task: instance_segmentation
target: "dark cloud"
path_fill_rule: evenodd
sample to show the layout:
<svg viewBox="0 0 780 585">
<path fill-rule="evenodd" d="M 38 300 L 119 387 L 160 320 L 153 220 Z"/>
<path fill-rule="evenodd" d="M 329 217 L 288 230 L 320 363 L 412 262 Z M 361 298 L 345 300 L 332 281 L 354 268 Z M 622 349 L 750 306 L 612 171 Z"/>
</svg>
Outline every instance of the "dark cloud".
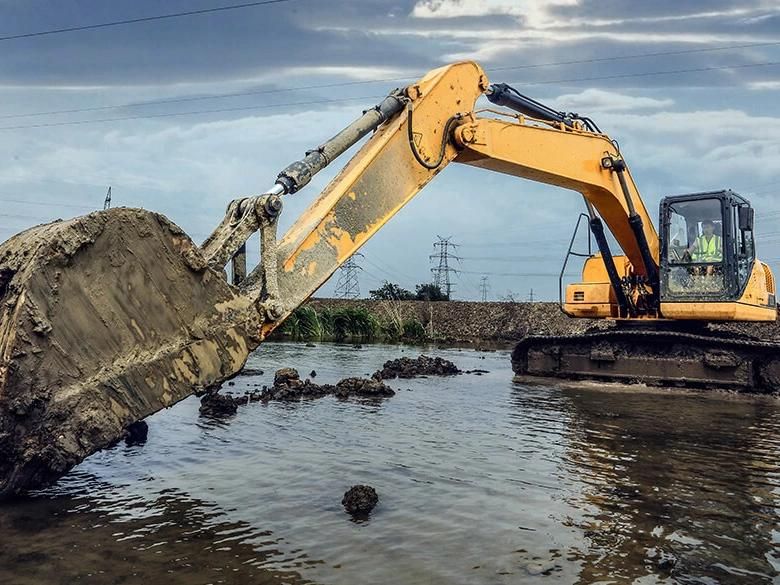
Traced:
<svg viewBox="0 0 780 585">
<path fill-rule="evenodd" d="M 318 0 L 295 0 L 289 3 L 94 30 L 10 41 L 3 44 L 4 56 L 0 63 L 0 81 L 6 83 L 87 85 L 165 84 L 247 77 L 270 73 L 288 67 L 342 66 L 359 67 L 407 66 L 411 63 L 426 66 L 433 62 L 433 52 L 427 53 L 420 46 L 395 42 L 392 38 L 376 37 L 356 28 L 348 32 L 319 30 L 305 23 L 311 20 L 304 12 L 320 10 L 325 3 Z M 175 1 L 140 9 L 129 4 L 108 3 L 97 0 L 54 2 L 35 0 L 3 7 L 3 33 L 8 34 L 143 16 L 155 13 L 197 9 L 214 3 Z M 357 2 L 327 2 L 333 12 L 343 12 L 343 22 L 349 25 L 350 15 L 362 12 L 349 7 Z"/>
<path fill-rule="evenodd" d="M 740 3 L 739 9 L 747 11 L 744 17 L 731 16 L 732 4 L 725 2 L 638 2 L 596 1 L 583 1 L 577 6 L 553 6 L 548 9 L 554 29 L 524 30 L 522 16 L 503 14 L 454 18 L 411 18 L 414 0 L 295 0 L 282 4 L 105 29 L 4 42 L 4 58 L 0 62 L 0 83 L 42 85 L 165 85 L 263 77 L 263 85 L 274 85 L 267 78 L 291 68 L 312 67 L 392 68 L 424 71 L 450 57 L 478 59 L 487 66 L 496 68 L 699 47 L 710 37 L 712 44 L 742 43 L 779 36 L 780 22 L 757 2 Z M 176 0 L 154 7 L 127 2 L 32 0 L 0 3 L 4 34 L 8 34 L 214 6 L 212 2 Z M 752 63 L 780 59 L 780 49 L 767 48 L 522 70 L 522 78 L 532 83 L 637 72 Z M 762 69 L 741 69 L 734 72 L 693 75 L 692 83 L 716 86 L 765 79 Z M 677 86 L 682 78 L 674 76 L 643 77 L 640 86 Z M 721 12 L 722 16 L 653 21 L 643 19 Z M 608 87 L 633 87 L 638 84 L 630 79 L 602 81 Z M 507 71 L 502 77 L 518 77 Z"/>
</svg>

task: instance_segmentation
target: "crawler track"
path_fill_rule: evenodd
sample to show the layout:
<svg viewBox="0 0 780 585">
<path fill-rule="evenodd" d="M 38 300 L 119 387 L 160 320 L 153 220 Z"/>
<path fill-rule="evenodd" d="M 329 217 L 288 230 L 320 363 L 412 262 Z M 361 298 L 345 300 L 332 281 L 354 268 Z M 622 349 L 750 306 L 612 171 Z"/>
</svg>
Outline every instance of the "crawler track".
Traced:
<svg viewBox="0 0 780 585">
<path fill-rule="evenodd" d="M 676 387 L 729 390 L 759 393 L 780 393 L 780 343 L 769 342 L 704 330 L 692 332 L 670 330 L 616 329 L 569 336 L 528 336 L 519 342 L 512 354 L 512 363 L 515 374 L 521 377 L 549 377 L 576 380 L 594 380 Z"/>
</svg>

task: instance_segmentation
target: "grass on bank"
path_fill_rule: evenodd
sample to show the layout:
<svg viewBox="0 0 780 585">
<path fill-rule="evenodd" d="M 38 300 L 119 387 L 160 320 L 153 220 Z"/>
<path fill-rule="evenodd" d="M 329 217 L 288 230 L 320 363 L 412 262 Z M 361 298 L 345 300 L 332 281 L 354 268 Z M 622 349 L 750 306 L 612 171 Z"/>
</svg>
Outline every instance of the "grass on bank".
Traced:
<svg viewBox="0 0 780 585">
<path fill-rule="evenodd" d="M 307 305 L 295 310 L 286 320 L 278 332 L 283 337 L 298 341 L 358 341 L 362 342 L 381 341 L 423 341 L 427 338 L 425 326 L 417 319 L 402 319 L 397 308 L 387 308 L 385 317 L 380 318 L 363 308 L 322 309 L 318 311 Z"/>
</svg>

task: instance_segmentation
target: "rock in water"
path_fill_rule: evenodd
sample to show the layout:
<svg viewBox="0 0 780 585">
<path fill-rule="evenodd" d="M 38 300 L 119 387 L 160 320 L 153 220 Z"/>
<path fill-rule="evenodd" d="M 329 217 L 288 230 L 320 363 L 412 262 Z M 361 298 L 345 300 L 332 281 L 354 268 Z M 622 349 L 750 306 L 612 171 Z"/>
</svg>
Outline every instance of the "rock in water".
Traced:
<svg viewBox="0 0 780 585">
<path fill-rule="evenodd" d="M 380 380 L 360 378 L 345 378 L 335 385 L 327 384 L 317 384 L 308 379 L 304 381 L 300 380 L 298 372 L 293 368 L 282 368 L 276 372 L 273 386 L 264 390 L 260 397 L 261 401 L 296 401 L 306 398 L 318 398 L 329 395 L 334 395 L 338 398 L 345 399 L 350 397 L 371 398 L 381 398 L 394 396 L 395 392 Z"/>
<path fill-rule="evenodd" d="M 231 396 L 226 395 L 215 392 L 209 392 L 204 395 L 201 400 L 201 406 L 199 410 L 200 414 L 204 416 L 208 416 L 214 418 L 220 418 L 236 414 L 239 401 Z"/>
<path fill-rule="evenodd" d="M 378 495 L 376 491 L 373 487 L 366 485 L 355 485 L 345 492 L 342 500 L 342 504 L 347 511 L 354 516 L 368 515 L 378 503 Z"/>
<path fill-rule="evenodd" d="M 142 420 L 129 425 L 125 434 L 125 443 L 129 446 L 144 444 L 147 440 L 148 436 L 148 424 Z"/>
<path fill-rule="evenodd" d="M 419 357 L 414 359 L 405 357 L 385 362 L 382 369 L 374 373 L 373 377 L 380 380 L 399 378 L 411 378 L 416 376 L 431 375 L 443 376 L 460 374 L 461 372 L 457 366 L 451 361 L 438 357 L 432 358 L 421 354 Z"/>
<path fill-rule="evenodd" d="M 395 392 L 379 380 L 353 377 L 351 378 L 346 378 L 337 383 L 335 392 L 336 398 L 347 398 L 352 396 L 356 396 L 366 398 L 380 398 L 394 396 Z"/>
<path fill-rule="evenodd" d="M 302 383 L 298 371 L 294 368 L 281 368 L 275 372 L 274 381 L 274 386 L 285 385 L 292 387 L 299 387 Z"/>
</svg>

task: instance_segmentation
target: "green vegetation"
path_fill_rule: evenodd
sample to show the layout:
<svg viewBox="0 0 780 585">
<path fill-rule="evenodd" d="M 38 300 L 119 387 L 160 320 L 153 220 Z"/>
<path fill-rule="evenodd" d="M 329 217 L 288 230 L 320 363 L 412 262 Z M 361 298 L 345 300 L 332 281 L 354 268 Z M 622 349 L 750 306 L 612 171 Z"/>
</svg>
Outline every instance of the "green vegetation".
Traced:
<svg viewBox="0 0 780 585">
<path fill-rule="evenodd" d="M 416 300 L 433 301 L 446 301 L 450 299 L 437 284 L 430 283 L 420 284 L 416 285 L 416 289 L 415 296 Z"/>
<path fill-rule="evenodd" d="M 400 301 L 407 300 L 436 301 L 444 301 L 449 300 L 448 296 L 436 284 L 430 283 L 419 284 L 415 286 L 415 292 L 403 288 L 398 284 L 385 281 L 381 287 L 377 289 L 369 291 L 370 299 L 375 300 Z"/>
<path fill-rule="evenodd" d="M 370 298 L 374 300 L 402 301 L 403 300 L 415 300 L 415 294 L 408 290 L 401 287 L 397 284 L 385 281 L 381 287 L 375 290 L 369 291 Z"/>
<path fill-rule="evenodd" d="M 425 341 L 426 331 L 424 325 L 417 319 L 401 320 L 396 311 L 389 311 L 386 318 L 380 319 L 366 309 L 356 308 L 325 309 L 318 311 L 308 306 L 303 306 L 294 311 L 286 320 L 280 329 L 280 334 L 285 337 L 300 341 L 341 341 L 366 342 L 382 340 L 387 341 Z"/>
</svg>

